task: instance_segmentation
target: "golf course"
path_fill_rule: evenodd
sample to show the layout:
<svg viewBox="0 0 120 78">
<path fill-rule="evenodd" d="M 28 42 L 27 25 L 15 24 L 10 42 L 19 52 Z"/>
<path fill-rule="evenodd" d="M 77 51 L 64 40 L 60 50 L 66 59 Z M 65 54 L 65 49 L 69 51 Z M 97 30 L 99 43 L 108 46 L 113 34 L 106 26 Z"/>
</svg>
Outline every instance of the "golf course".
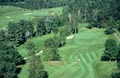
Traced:
<svg viewBox="0 0 120 78">
<path fill-rule="evenodd" d="M 120 1 L 118 0 L 69 0 L 34 0 L 0 0 L 0 78 L 120 78 L 120 7 L 119 5 Z"/>
</svg>

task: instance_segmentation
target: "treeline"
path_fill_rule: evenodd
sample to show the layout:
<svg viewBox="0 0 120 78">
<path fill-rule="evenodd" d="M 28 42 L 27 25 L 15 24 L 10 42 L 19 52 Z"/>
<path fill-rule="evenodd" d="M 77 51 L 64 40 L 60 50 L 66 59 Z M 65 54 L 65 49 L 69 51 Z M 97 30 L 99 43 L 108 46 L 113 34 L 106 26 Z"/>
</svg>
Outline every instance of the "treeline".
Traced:
<svg viewBox="0 0 120 78">
<path fill-rule="evenodd" d="M 22 20 L 18 21 L 20 22 L 11 22 L 9 23 L 6 31 L 2 30 L 0 30 L 0 42 L 10 43 L 14 45 L 16 47 L 17 47 L 23 44 L 28 40 L 26 39 L 32 38 L 38 36 L 46 35 L 47 34 L 53 33 L 56 35 L 53 38 L 49 39 L 47 39 L 44 43 L 45 48 L 45 52 L 43 53 L 46 53 L 45 56 L 44 60 L 49 61 L 51 61 L 60 60 L 60 56 L 58 52 L 58 48 L 64 46 L 66 42 L 65 43 L 66 36 L 73 34 L 78 33 L 78 23 L 76 17 L 73 17 L 75 18 L 70 20 L 64 21 L 63 22 L 64 18 L 64 15 L 59 15 L 61 16 L 55 15 L 54 16 L 50 16 L 38 17 L 34 19 L 32 21 Z M 69 18 L 67 17 L 66 17 L 67 19 Z"/>
<path fill-rule="evenodd" d="M 9 2 L 21 2 L 26 0 L 0 0 L 0 3 Z"/>
<path fill-rule="evenodd" d="M 34 10 L 35 9 L 47 8 L 58 7 L 67 5 L 69 2 L 69 0 L 0 0 L 0 3 L 3 5 L 11 5 L 23 8 L 28 9 Z"/>
<path fill-rule="evenodd" d="M 61 26 L 61 23 L 59 19 L 57 17 L 59 16 L 49 16 L 51 17 L 47 16 L 49 17 L 43 17 L 34 19 L 34 21 L 21 20 L 18 22 L 11 22 L 9 23 L 6 31 L 2 30 L 0 30 L 0 35 L 1 33 L 0 38 L 1 42 L 5 41 L 9 42 L 8 41 L 17 46 L 22 45 L 20 44 L 24 44 L 28 38 L 31 38 L 35 36 L 40 36 L 54 32 L 52 33 L 58 33 L 58 27 Z"/>
<path fill-rule="evenodd" d="M 120 5 L 120 0 L 72 0 L 72 1 L 69 5 L 65 7 L 64 12 L 64 14 L 71 16 L 72 15 L 76 15 L 78 18 L 79 22 L 88 22 L 89 24 L 88 28 L 98 27 L 99 28 L 106 28 L 106 29 L 105 33 L 107 34 L 111 34 L 115 32 L 114 28 L 118 29 L 120 31 L 120 7 L 119 3 Z"/>
<path fill-rule="evenodd" d="M 69 21 L 67 21 L 67 24 L 65 21 L 61 21 L 65 18 L 64 17 L 63 15 L 57 16 L 59 15 L 55 15 L 53 16 L 48 16 L 42 17 L 38 18 L 40 17 L 33 19 L 32 21 L 22 20 L 18 21 L 20 22 L 11 22 L 9 23 L 6 31 L 2 30 L 0 30 L 0 40 L 1 42 L 5 41 L 9 42 L 8 41 L 16 46 L 18 46 L 25 43 L 28 38 L 33 38 L 31 37 L 46 35 L 46 34 L 55 33 L 55 34 L 59 33 L 61 34 L 60 36 L 62 39 L 62 36 L 66 36 L 72 34 L 78 33 L 78 23 L 76 19 L 75 18 Z M 62 27 L 60 30 L 59 27 L 60 27 L 62 26 Z"/>
</svg>

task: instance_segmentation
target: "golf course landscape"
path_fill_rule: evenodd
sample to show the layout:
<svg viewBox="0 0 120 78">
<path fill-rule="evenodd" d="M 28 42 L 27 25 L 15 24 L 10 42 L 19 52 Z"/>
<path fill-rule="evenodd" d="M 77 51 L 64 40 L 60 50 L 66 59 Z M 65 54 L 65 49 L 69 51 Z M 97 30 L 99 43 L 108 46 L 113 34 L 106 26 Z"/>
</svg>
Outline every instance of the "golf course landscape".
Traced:
<svg viewBox="0 0 120 78">
<path fill-rule="evenodd" d="M 120 8 L 119 4 L 120 2 L 119 0 L 97 0 L 99 1 L 93 0 L 37 0 L 4 0 L 0 0 L 0 78 L 120 78 L 120 16 L 119 14 L 120 12 L 118 8 Z"/>
<path fill-rule="evenodd" d="M 105 40 L 112 36 L 108 36 L 104 34 L 104 29 L 100 29 L 94 28 L 91 30 L 86 28 L 87 24 L 82 23 L 84 24 L 79 24 L 79 27 L 80 29 L 78 34 L 75 34 L 73 38 L 66 40 L 67 41 L 66 45 L 61 48 L 59 48 L 59 54 L 61 55 L 62 59 L 62 61 L 58 61 L 44 62 L 45 68 L 48 71 L 49 75 L 50 78 L 68 78 L 66 77 L 73 78 L 110 78 L 110 74 L 115 70 L 117 70 L 117 66 L 116 62 L 104 62 L 100 61 L 100 58 L 104 51 L 104 48 Z M 49 38 L 53 36 L 51 33 L 50 35 L 48 35 L 31 39 L 36 45 L 36 47 L 40 47 L 38 48 L 42 49 L 43 43 L 41 42 L 43 42 L 45 38 Z M 24 65 L 22 71 L 19 76 L 21 78 L 26 78 L 27 74 L 27 65 Z M 39 41 L 39 46 L 38 44 Z M 24 44 L 23 46 L 25 46 Z M 41 55 L 42 57 L 42 54 Z M 104 70 L 106 71 L 103 71 Z"/>
</svg>

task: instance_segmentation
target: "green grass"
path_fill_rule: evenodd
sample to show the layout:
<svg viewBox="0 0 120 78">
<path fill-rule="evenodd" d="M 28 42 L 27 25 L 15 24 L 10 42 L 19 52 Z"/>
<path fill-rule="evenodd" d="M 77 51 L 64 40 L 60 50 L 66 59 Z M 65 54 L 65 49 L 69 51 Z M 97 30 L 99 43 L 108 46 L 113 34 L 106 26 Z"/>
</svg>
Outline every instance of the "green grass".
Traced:
<svg viewBox="0 0 120 78">
<path fill-rule="evenodd" d="M 85 28 L 85 25 L 88 25 L 86 24 L 80 24 L 79 27 L 80 28 L 79 33 L 75 35 L 73 39 L 69 40 L 66 40 L 66 45 L 61 48 L 59 48 L 59 54 L 61 55 L 62 59 L 62 61 L 60 62 L 43 62 L 45 66 L 45 70 L 48 71 L 49 77 L 50 78 L 110 78 L 110 74 L 114 71 L 113 70 L 117 69 L 117 66 L 115 62 L 101 62 L 100 60 L 101 54 L 103 54 L 105 40 L 111 37 L 104 34 L 104 29 L 100 29 L 94 28 L 92 30 Z M 28 40 L 28 41 L 30 40 L 34 42 L 38 51 L 42 49 L 43 47 L 43 43 L 45 39 L 50 38 L 54 36 L 54 34 L 51 34 L 43 36 L 39 37 L 36 37 Z M 24 65 L 20 74 L 19 73 L 19 78 L 27 78 L 28 72 L 27 73 L 28 64 L 27 64 L 25 65 Z M 25 50 L 25 45 L 22 45 L 22 46 L 18 48 L 19 52 L 24 56 L 26 55 L 26 52 L 22 52 L 27 50 Z M 80 59 L 81 61 L 78 60 Z M 76 65 L 75 63 L 76 61 Z"/>
<path fill-rule="evenodd" d="M 55 35 L 53 34 L 47 34 L 49 35 L 45 35 L 32 38 L 27 40 L 27 42 L 23 45 L 21 45 L 21 46 L 17 48 L 19 52 L 22 56 L 26 57 L 28 53 L 28 50 L 26 48 L 26 43 L 30 41 L 31 41 L 35 44 L 35 48 L 38 53 L 41 49 L 42 51 L 44 47 L 44 41 L 49 38 L 51 38 Z"/>
<path fill-rule="evenodd" d="M 91 30 L 85 28 L 81 28 L 80 32 L 77 34 L 76 34 L 74 38 L 70 40 L 67 40 L 67 44 L 63 47 L 59 49 L 61 57 L 62 57 L 63 63 L 61 66 L 56 66 L 52 65 L 52 66 L 48 64 L 45 64 L 47 70 L 49 74 L 49 78 L 110 78 L 110 75 L 112 71 L 112 69 L 117 68 L 117 67 L 116 63 L 110 63 L 108 62 L 99 64 L 95 62 L 100 62 L 100 58 L 101 54 L 103 54 L 105 40 L 110 37 L 104 34 L 104 29 L 99 29 L 95 28 Z M 102 66 L 107 70 L 102 69 L 101 71 L 95 71 L 99 67 L 102 67 Z M 76 66 L 74 62 L 78 62 L 76 64 Z M 93 65 L 98 66 L 96 67 Z M 107 72 L 105 71 L 110 71 L 106 73 Z M 81 59 L 81 61 L 78 60 Z M 98 74 L 100 75 L 95 75 Z M 82 27 L 81 25 L 80 27 Z M 99 68 L 99 70 L 101 69 Z M 109 65 L 110 64 L 112 65 Z M 105 75 L 107 76 L 104 76 Z"/>
<path fill-rule="evenodd" d="M 11 6 L 9 7 L 7 6 L 2 7 L 4 8 L 0 7 L 0 28 L 5 29 L 6 28 L 8 23 L 11 21 L 17 22 L 18 21 L 22 19 L 31 20 L 36 17 L 39 16 L 43 16 L 50 15 L 52 13 L 58 14 L 58 15 L 62 13 L 62 7 L 47 9 L 36 10 L 32 11 L 27 9 L 27 10 L 22 9 L 17 7 L 13 7 Z M 33 13 L 30 15 L 23 15 L 26 13 Z M 7 17 L 11 17 L 12 18 L 7 18 Z"/>
<path fill-rule="evenodd" d="M 111 78 L 110 75 L 110 74 L 114 73 L 110 71 L 116 71 L 117 69 L 116 61 L 114 62 L 108 61 L 110 62 L 103 62 L 99 61 L 97 62 L 93 65 L 94 69 L 94 70 L 96 73 L 95 72 L 96 78 Z M 109 69 L 108 67 L 109 65 Z M 103 70 L 104 70 L 104 71 L 103 72 Z"/>
<path fill-rule="evenodd" d="M 18 76 L 18 78 L 28 78 L 28 71 L 29 65 L 27 64 L 22 66 L 21 65 L 22 69 L 21 72 Z"/>
<path fill-rule="evenodd" d="M 92 30 L 84 28 L 89 24 L 85 23 L 81 23 L 83 24 L 79 24 L 79 33 L 75 35 L 73 39 L 69 40 L 66 40 L 66 45 L 61 48 L 59 48 L 59 54 L 61 55 L 62 59 L 62 61 L 60 62 L 43 62 L 45 66 L 45 70 L 48 71 L 49 77 L 50 78 L 110 78 L 110 75 L 113 71 L 114 70 L 118 69 L 117 68 L 116 62 L 101 62 L 100 59 L 101 54 L 103 54 L 105 40 L 109 38 L 116 38 L 112 35 L 110 35 L 108 36 L 104 34 L 104 29 L 100 29 L 94 28 Z M 32 11 L 10 6 L 8 9 L 6 5 L 4 8 L 0 7 L 0 28 L 1 28 L 5 29 L 12 18 L 14 22 L 20 21 L 18 20 L 23 19 L 31 20 L 36 17 L 39 16 L 44 16 L 49 15 L 52 13 L 62 14 L 62 7 L 55 8 L 49 9 L 36 10 Z M 28 53 L 27 49 L 25 48 L 28 41 L 33 41 L 36 47 L 36 50 L 39 51 L 44 48 L 43 45 L 45 40 L 54 36 L 54 34 L 48 34 L 50 35 L 46 35 L 32 38 L 28 40 L 27 41 L 25 44 L 17 48 L 19 52 L 22 56 L 27 57 L 27 53 Z M 28 76 L 28 64 L 24 65 L 22 67 L 21 73 L 17 76 L 20 78 L 27 78 Z M 33 13 L 30 15 L 23 15 L 26 13 Z M 7 16 L 12 17 L 10 18 L 6 18 Z M 79 60 L 80 58 L 80 62 Z M 76 65 L 75 63 L 76 61 Z"/>
</svg>

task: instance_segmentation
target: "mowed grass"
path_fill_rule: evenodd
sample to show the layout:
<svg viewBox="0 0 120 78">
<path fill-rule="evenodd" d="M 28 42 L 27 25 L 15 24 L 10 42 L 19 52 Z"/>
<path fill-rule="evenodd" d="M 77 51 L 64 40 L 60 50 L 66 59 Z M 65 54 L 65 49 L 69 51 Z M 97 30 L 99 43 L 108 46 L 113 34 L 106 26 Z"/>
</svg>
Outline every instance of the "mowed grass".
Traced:
<svg viewBox="0 0 120 78">
<path fill-rule="evenodd" d="M 31 20 L 36 17 L 40 16 L 44 16 L 54 14 L 58 14 L 58 15 L 62 14 L 62 7 L 60 7 L 48 9 L 33 10 L 33 11 L 27 9 L 25 10 L 21 8 L 11 6 L 7 7 L 9 6 L 3 6 L 5 7 L 0 7 L 0 28 L 6 29 L 4 28 L 6 28 L 8 23 L 11 21 L 17 22 L 18 21 L 23 19 L 27 20 Z"/>
<path fill-rule="evenodd" d="M 74 38 L 70 40 L 67 40 L 67 42 L 65 46 L 59 49 L 59 52 L 62 58 L 62 63 L 61 61 L 59 65 L 58 66 L 55 62 L 52 66 L 51 63 L 44 63 L 45 67 L 49 74 L 49 78 L 110 78 L 110 74 L 112 73 L 114 69 L 117 69 L 117 67 L 116 63 L 106 62 L 104 63 L 100 61 L 100 58 L 103 53 L 104 49 L 104 46 L 105 40 L 109 38 L 110 37 L 104 34 L 104 29 L 100 29 L 94 28 L 91 30 L 85 28 L 81 28 L 81 29 L 78 34 L 76 34 Z M 83 24 L 80 24 L 80 27 L 82 27 Z M 107 70 L 107 74 L 106 72 Z"/>
</svg>

